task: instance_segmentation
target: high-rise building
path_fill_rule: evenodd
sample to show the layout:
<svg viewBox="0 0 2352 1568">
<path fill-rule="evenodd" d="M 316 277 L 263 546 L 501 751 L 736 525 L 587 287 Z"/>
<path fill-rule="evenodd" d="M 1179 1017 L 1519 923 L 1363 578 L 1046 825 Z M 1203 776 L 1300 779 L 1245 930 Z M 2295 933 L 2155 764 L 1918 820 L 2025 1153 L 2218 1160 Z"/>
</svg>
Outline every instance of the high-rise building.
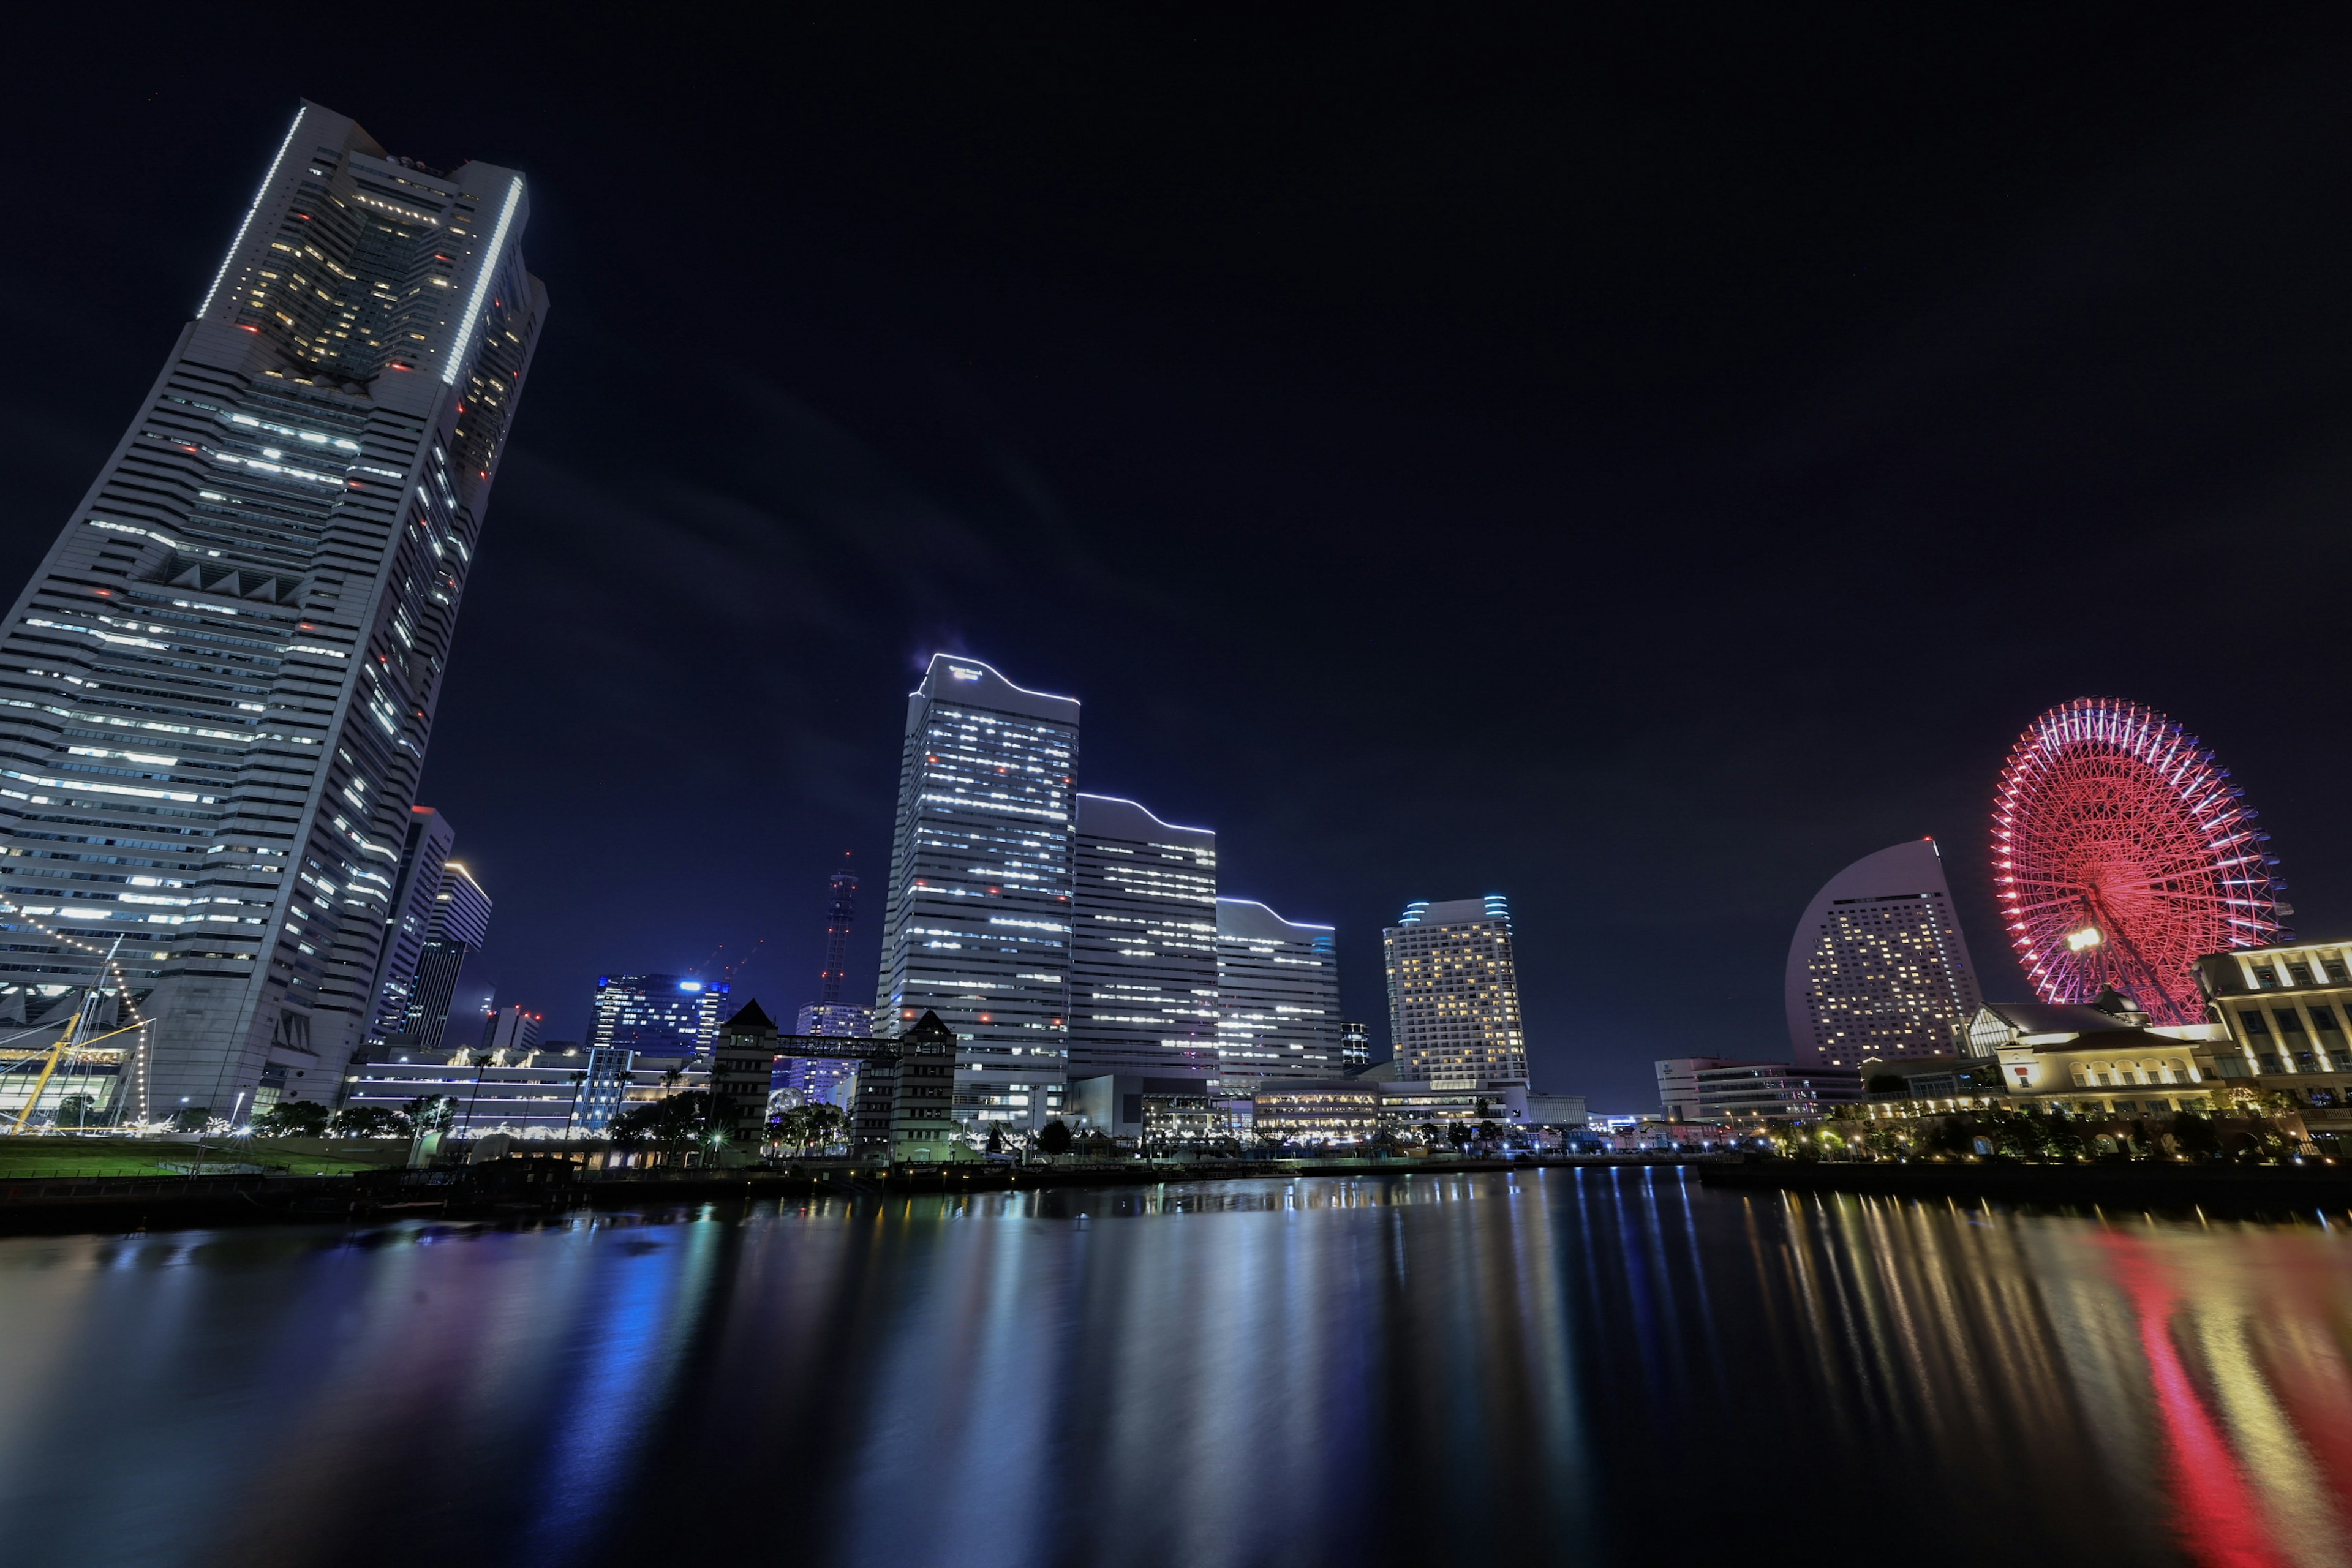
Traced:
<svg viewBox="0 0 2352 1568">
<path fill-rule="evenodd" d="M 518 1003 L 492 1013 L 486 1017 L 480 1039 L 480 1048 L 496 1055 L 503 1054 L 509 1059 L 537 1048 L 543 1022 L 543 1015 L 528 1011 Z"/>
<path fill-rule="evenodd" d="M 1342 1023 L 1340 1037 L 1340 1058 L 1343 1067 L 1350 1069 L 1363 1068 L 1370 1064 L 1370 1029 L 1368 1024 L 1359 1021 L 1349 1021 Z"/>
<path fill-rule="evenodd" d="M 376 1056 L 428 1053 L 438 1050 L 446 1036 L 449 1017 L 467 960 L 485 945 L 492 902 L 463 862 L 445 860 L 404 1015 L 395 1029 L 383 1033 Z"/>
<path fill-rule="evenodd" d="M 840 996 L 854 922 L 858 878 L 845 866 L 833 873 L 829 882 L 824 957 L 819 978 L 819 1000 L 798 1010 L 796 1032 L 802 1035 L 837 1037 L 867 1037 L 874 1016 L 866 1007 L 844 1005 Z M 791 1057 L 775 1070 L 772 1088 L 787 1090 L 805 1104 L 833 1103 L 846 1108 L 848 1081 L 856 1076 L 856 1062 Z"/>
<path fill-rule="evenodd" d="M 621 1049 L 638 1056 L 686 1059 L 707 1055 L 728 1007 L 729 984 L 669 974 L 600 975 L 593 1004 L 593 1019 L 588 1042 L 590 1049 Z"/>
<path fill-rule="evenodd" d="M 1517 990 L 1511 917 L 1505 898 L 1490 894 L 1482 899 L 1411 904 L 1383 938 L 1396 1075 L 1398 1080 L 1477 1080 L 1483 1083 L 1526 1083 L 1528 1068 L 1524 1027 Z"/>
<path fill-rule="evenodd" d="M 993 1120 L 1038 1126 L 1059 1110 L 1066 1077 L 1070 927 L 1075 880 L 1072 826 L 1080 709 L 1077 700 L 1026 690 L 978 660 L 937 654 L 909 700 L 876 1004 L 877 1034 L 894 1037 L 931 1010 L 959 1036 L 955 1115 L 961 1124 Z"/>
<path fill-rule="evenodd" d="M 1817 893 L 1797 926 L 1788 955 L 1784 989 L 1788 1026 L 1797 1064 L 1853 1068 L 1863 1060 L 1947 1056 L 1956 1053 L 1954 1029 L 1975 1013 L 1981 998 L 1934 840 L 1921 838 L 1883 849 L 1846 867 Z"/>
<path fill-rule="evenodd" d="M 432 927 L 447 858 L 454 845 L 454 830 L 446 817 L 431 807 L 412 807 L 407 835 L 387 918 L 387 933 L 376 986 L 376 1028 L 380 1032 L 404 1028 L 414 997 L 418 966 Z"/>
<path fill-rule="evenodd" d="M 1263 903 L 1223 897 L 1216 900 L 1219 1082 L 1240 1092 L 1264 1079 L 1337 1078 L 1342 1074 L 1342 1019 L 1334 927 L 1289 921 Z"/>
<path fill-rule="evenodd" d="M 1076 797 L 1076 880 L 1070 958 L 1069 1065 L 1073 1079 L 1097 1074 L 1133 1074 L 1158 1078 L 1210 1077 L 1219 1072 L 1219 914 L 1214 831 L 1170 825 L 1133 801 L 1081 793 Z"/>
<path fill-rule="evenodd" d="M 519 173 L 477 162 L 446 173 L 394 157 L 347 118 L 306 102 L 293 119 L 202 300 L 140 410 L 0 629 L 0 847 L 7 851 L 0 911 L 8 937 L 0 979 L 16 985 L 86 984 L 117 935 L 124 980 L 148 1027 L 131 1118 L 234 1105 L 272 1069 L 289 1096 L 329 1100 L 373 1015 L 394 889 L 457 614 L 547 299 L 520 258 L 529 206 Z"/>
</svg>

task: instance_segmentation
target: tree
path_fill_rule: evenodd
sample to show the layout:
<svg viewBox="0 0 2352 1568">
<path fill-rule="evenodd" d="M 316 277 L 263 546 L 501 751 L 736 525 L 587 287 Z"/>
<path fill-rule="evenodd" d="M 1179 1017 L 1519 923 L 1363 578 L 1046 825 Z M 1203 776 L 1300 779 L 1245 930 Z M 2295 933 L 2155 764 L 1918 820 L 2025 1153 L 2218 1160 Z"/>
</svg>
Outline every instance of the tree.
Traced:
<svg viewBox="0 0 2352 1568">
<path fill-rule="evenodd" d="M 986 1145 L 986 1152 L 991 1154 L 1000 1155 L 1006 1152 L 1002 1122 L 991 1124 Z"/>
<path fill-rule="evenodd" d="M 95 1097 L 86 1093 L 75 1093 L 65 1097 L 59 1103 L 54 1116 L 54 1126 L 81 1128 L 89 1125 L 96 1108 Z"/>
<path fill-rule="evenodd" d="M 2207 1116 L 2195 1112 L 2183 1112 L 2174 1118 L 2170 1129 L 2177 1147 L 2183 1153 L 2198 1159 L 2210 1159 L 2220 1152 L 2220 1140 L 2213 1123 Z"/>
<path fill-rule="evenodd" d="M 1038 1150 L 1049 1158 L 1057 1158 L 1068 1152 L 1072 1146 L 1073 1135 L 1067 1125 L 1058 1119 L 1048 1122 L 1039 1132 L 1037 1142 Z"/>
<path fill-rule="evenodd" d="M 450 1096 L 436 1094 L 428 1094 L 411 1100 L 403 1107 L 403 1111 L 416 1131 L 425 1132 L 445 1131 L 455 1118 L 455 1101 Z"/>
<path fill-rule="evenodd" d="M 316 1137 L 324 1135 L 328 1130 L 331 1115 L 325 1105 L 301 1100 L 284 1100 L 256 1114 L 252 1123 L 254 1130 L 266 1136 L 287 1137 Z M 208 1110 L 194 1113 L 202 1118 L 194 1130 L 200 1130 L 209 1119 Z M 184 1121 L 192 1114 L 184 1110 L 181 1114 Z"/>
<path fill-rule="evenodd" d="M 838 1107 L 821 1103 L 794 1107 L 772 1119 L 770 1125 L 772 1141 L 783 1147 L 803 1152 L 813 1146 L 827 1146 L 838 1141 L 837 1134 L 846 1126 L 846 1119 Z"/>
<path fill-rule="evenodd" d="M 390 1138 L 409 1136 L 415 1129 L 408 1117 L 387 1108 L 376 1106 L 349 1106 L 335 1113 L 329 1123 L 329 1131 L 335 1136 L 359 1138 Z"/>
<path fill-rule="evenodd" d="M 488 1066 L 494 1065 L 493 1058 L 496 1053 L 486 1044 L 478 1047 L 472 1051 L 475 1074 L 472 1095 L 469 1099 L 467 1118 L 468 1134 L 472 1134 L 483 1074 Z"/>
<path fill-rule="evenodd" d="M 671 1095 L 656 1102 L 634 1106 L 614 1118 L 609 1132 L 614 1143 L 629 1148 L 652 1143 L 673 1151 L 695 1142 L 708 1129 L 710 1095 L 703 1089 Z"/>
</svg>

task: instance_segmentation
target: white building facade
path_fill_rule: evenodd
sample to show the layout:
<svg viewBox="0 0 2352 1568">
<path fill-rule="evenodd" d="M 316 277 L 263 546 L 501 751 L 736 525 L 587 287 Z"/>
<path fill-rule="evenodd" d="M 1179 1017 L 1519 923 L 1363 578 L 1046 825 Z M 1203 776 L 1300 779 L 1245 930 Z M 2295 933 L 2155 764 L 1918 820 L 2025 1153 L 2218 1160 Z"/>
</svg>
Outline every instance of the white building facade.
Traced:
<svg viewBox="0 0 2352 1568">
<path fill-rule="evenodd" d="M 996 1121 L 1038 1127 L 1060 1113 L 1066 1083 L 1073 908 L 1076 890 L 1075 783 L 1079 735 L 1079 702 L 1019 687 L 981 661 L 937 654 L 908 703 L 899 795 L 875 1006 L 876 1035 L 893 1038 L 933 1010 L 959 1037 L 953 1116 L 962 1125 Z"/>
<path fill-rule="evenodd" d="M 1831 879 L 1808 905 L 1792 938 L 1784 975 L 1786 1014 L 1795 1063 L 1852 1068 L 1864 1061 L 1948 1056 L 1954 1049 L 1954 1029 L 1974 1015 L 1982 1001 L 1936 844 L 1925 837 L 1892 847 L 1858 860 Z"/>
<path fill-rule="evenodd" d="M 1382 933 L 1397 1080 L 1527 1086 L 1528 1076 L 1526 1039 L 1517 986 L 1513 927 L 1507 901 L 1498 894 L 1475 899 L 1412 905 Z"/>
<path fill-rule="evenodd" d="M 1069 1006 L 1069 1064 L 1073 1079 L 1100 1074 L 1209 1078 L 1219 1071 L 1220 937 L 1215 833 L 1168 824 L 1136 802 L 1082 793 L 1076 796 L 1076 873 Z"/>
<path fill-rule="evenodd" d="M 530 210 L 520 174 L 478 162 L 444 174 L 393 157 L 350 119 L 308 103 L 293 118 L 215 277 L 131 426 L 0 627 L 0 923 L 8 933 L 0 986 L 89 984 L 118 935 L 120 982 L 143 1029 L 126 1120 L 227 1112 L 271 1076 L 289 1097 L 329 1100 L 373 1017 L 395 881 L 460 601 L 547 301 L 520 254 Z"/>
<path fill-rule="evenodd" d="M 1219 1082 L 1238 1093 L 1264 1080 L 1338 1078 L 1344 1072 L 1344 1017 L 1340 1003 L 1335 928 L 1290 921 L 1255 900 L 1223 898 L 1216 900 L 1217 1053 Z"/>
</svg>

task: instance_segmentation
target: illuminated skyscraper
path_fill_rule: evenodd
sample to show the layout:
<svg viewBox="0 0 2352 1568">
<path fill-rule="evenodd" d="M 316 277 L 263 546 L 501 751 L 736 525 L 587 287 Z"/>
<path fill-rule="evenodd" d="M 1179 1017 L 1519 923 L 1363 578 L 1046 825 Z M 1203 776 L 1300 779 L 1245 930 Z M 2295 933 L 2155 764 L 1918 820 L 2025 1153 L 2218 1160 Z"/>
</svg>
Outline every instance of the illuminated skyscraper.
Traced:
<svg viewBox="0 0 2352 1568">
<path fill-rule="evenodd" d="M 388 929 L 376 986 L 376 1026 L 379 1031 L 404 1029 L 415 991 L 418 967 L 437 906 L 446 862 L 454 844 L 454 830 L 446 817 L 431 807 L 412 807 L 405 843 L 387 918 Z"/>
<path fill-rule="evenodd" d="M 955 1114 L 959 1121 L 1000 1121 L 1035 1125 L 1059 1111 L 1065 1079 L 1074 868 L 1074 780 L 1078 742 L 1079 702 L 1020 688 L 978 660 L 937 655 L 908 700 L 876 1005 L 877 1033 L 896 1036 L 932 1010 L 959 1035 Z"/>
<path fill-rule="evenodd" d="M 1517 988 L 1511 919 L 1507 901 L 1497 894 L 1483 899 L 1408 905 L 1398 924 L 1382 932 L 1397 1079 L 1524 1084 L 1528 1078 L 1525 1037 Z"/>
<path fill-rule="evenodd" d="M 1076 889 L 1070 972 L 1069 1060 L 1073 1078 L 1105 1073 L 1161 1077 L 1210 1076 L 1217 1073 L 1220 1038 L 1217 866 L 1214 831 L 1170 825 L 1133 801 L 1081 793 L 1076 797 Z"/>
<path fill-rule="evenodd" d="M 1784 989 L 1787 1020 L 1796 1062 L 1852 1068 L 1865 1058 L 1888 1059 L 1955 1055 L 1953 1027 L 1974 1014 L 1982 999 L 1951 900 L 1939 853 L 1932 839 L 1921 838 L 1879 851 L 1848 866 L 1817 893 L 1797 926 L 1788 955 Z"/>
<path fill-rule="evenodd" d="M 349 119 L 308 103 L 296 114 L 196 310 L 137 415 L 0 630 L 0 848 L 5 847 L 5 983 L 81 984 L 95 969 L 89 950 L 123 935 L 122 970 L 148 1029 L 132 1117 L 209 1106 L 224 1113 L 270 1070 L 290 1097 L 329 1099 L 373 1013 L 396 877 L 460 599 L 547 300 L 519 249 L 529 212 L 520 174 L 478 162 L 446 174 L 391 156 Z"/>
<path fill-rule="evenodd" d="M 687 1059 L 708 1053 L 723 1016 L 730 1011 L 728 984 L 672 974 L 600 975 L 593 1004 L 593 1019 L 587 1046 L 592 1049 L 626 1050 L 639 1057 Z"/>
<path fill-rule="evenodd" d="M 1343 1072 L 1343 1027 L 1334 928 L 1287 921 L 1262 903 L 1221 897 L 1216 902 L 1219 1079 L 1222 1085 L 1241 1089 L 1266 1079 L 1337 1078 Z"/>
</svg>

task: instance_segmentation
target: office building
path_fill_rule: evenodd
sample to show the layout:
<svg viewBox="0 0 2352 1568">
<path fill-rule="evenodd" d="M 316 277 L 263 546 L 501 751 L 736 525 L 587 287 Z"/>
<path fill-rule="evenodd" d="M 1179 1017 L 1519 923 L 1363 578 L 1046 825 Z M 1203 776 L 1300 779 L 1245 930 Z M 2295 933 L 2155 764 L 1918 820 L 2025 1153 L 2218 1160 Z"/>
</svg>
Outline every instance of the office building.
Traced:
<svg viewBox="0 0 2352 1568">
<path fill-rule="evenodd" d="M 1340 1036 L 1340 1058 L 1343 1068 L 1351 1074 L 1370 1065 L 1369 1024 L 1359 1021 L 1342 1022 Z"/>
<path fill-rule="evenodd" d="M 962 1125 L 992 1120 L 1039 1127 L 1059 1112 L 1065 1082 L 1074 867 L 1074 784 L 1080 709 L 1076 700 L 1025 690 L 980 661 L 938 654 L 908 700 L 876 1003 L 877 1033 L 903 1030 L 933 1011 L 959 1038 L 954 1116 Z"/>
<path fill-rule="evenodd" d="M 1264 1079 L 1338 1078 L 1342 1075 L 1342 1026 L 1335 931 L 1331 926 L 1289 921 L 1261 902 L 1221 897 L 1216 902 L 1217 1068 L 1220 1083 L 1230 1091 L 1245 1092 Z"/>
<path fill-rule="evenodd" d="M 1863 1092 L 1860 1073 L 1853 1068 L 1750 1062 L 1708 1058 L 1658 1060 L 1654 1065 L 1662 1107 L 1669 1119 L 1693 1122 L 1817 1120 L 1837 1106 L 1860 1103 Z"/>
<path fill-rule="evenodd" d="M 1853 1068 L 1866 1058 L 1883 1060 L 1944 1056 L 1951 1050 L 1953 1029 L 1973 1015 L 1981 999 L 1936 846 L 1926 838 L 1897 845 L 1855 861 L 1823 886 L 1803 913 L 1789 949 L 1784 986 L 1786 1012 L 1794 1058 L 1801 1065 Z"/>
<path fill-rule="evenodd" d="M 458 607 L 479 544 L 485 510 L 547 305 L 520 253 L 530 210 L 520 174 L 478 162 L 445 173 L 392 156 L 348 118 L 305 103 L 286 131 L 220 264 L 141 409 L 16 603 L 0 637 L 0 847 L 5 850 L 3 981 L 83 984 L 116 936 L 130 998 L 149 1023 L 132 1119 L 236 1104 L 274 1073 L 283 1095 L 330 1100 L 374 1011 L 395 882 Z"/>
<path fill-rule="evenodd" d="M 1526 1043 L 1517 981 L 1511 915 L 1504 897 L 1493 894 L 1480 899 L 1408 905 L 1397 925 L 1383 931 L 1396 1080 L 1525 1085 L 1528 1079 Z"/>
<path fill-rule="evenodd" d="M 636 1058 L 654 1058 L 680 1062 L 707 1056 L 729 1005 L 729 984 L 672 974 L 600 975 L 592 1005 L 591 1049 L 627 1050 Z"/>
<path fill-rule="evenodd" d="M 380 1033 L 404 1029 L 415 993 L 417 973 L 425 943 L 431 932 L 446 864 L 454 844 L 454 830 L 446 818 L 432 807 L 417 806 L 411 809 L 407 835 L 387 917 L 387 932 L 376 985 L 376 1028 Z"/>
<path fill-rule="evenodd" d="M 820 971 L 817 1001 L 799 1009 L 795 1031 L 801 1035 L 842 1037 L 866 1037 L 871 1033 L 872 1015 L 866 1006 L 843 1005 L 842 991 L 855 918 L 858 878 L 847 869 L 848 853 L 844 854 L 845 865 L 832 874 L 829 881 L 824 961 Z M 792 1058 L 778 1068 L 771 1089 L 785 1089 L 801 1104 L 831 1104 L 848 1109 L 849 1080 L 855 1077 L 856 1063 L 828 1059 Z"/>
<path fill-rule="evenodd" d="M 1207 1078 L 1219 1071 L 1219 913 L 1214 831 L 1168 824 L 1137 802 L 1081 793 L 1076 803 L 1076 879 L 1070 963 L 1069 1072 L 1073 1079 L 1101 1074 Z"/>
<path fill-rule="evenodd" d="M 445 863 L 403 1024 L 396 1036 L 408 1051 L 430 1053 L 441 1048 L 465 964 L 485 943 L 493 903 L 466 865 L 450 859 Z"/>
<path fill-rule="evenodd" d="M 517 1004 L 495 1011 L 486 1017 L 478 1048 L 488 1053 L 497 1060 L 536 1050 L 541 1035 L 544 1016 L 530 1012 Z"/>
</svg>

